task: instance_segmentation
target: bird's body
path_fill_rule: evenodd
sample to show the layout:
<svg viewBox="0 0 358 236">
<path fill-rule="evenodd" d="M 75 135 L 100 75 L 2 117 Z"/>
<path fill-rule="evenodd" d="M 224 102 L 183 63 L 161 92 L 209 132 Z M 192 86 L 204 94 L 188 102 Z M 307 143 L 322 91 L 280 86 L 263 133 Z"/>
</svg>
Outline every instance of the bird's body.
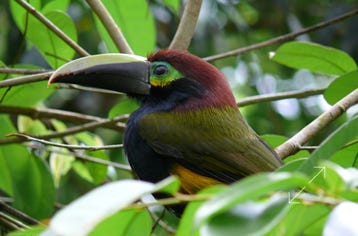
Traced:
<svg viewBox="0 0 358 236">
<path fill-rule="evenodd" d="M 148 58 L 150 62 L 163 61 L 167 62 L 182 73 L 184 77 L 173 81 L 168 86 L 152 88 L 149 96 L 134 96 L 140 101 L 141 105 L 139 109 L 133 113 L 128 121 L 125 136 L 124 145 L 129 161 L 139 178 L 152 182 L 156 182 L 170 175 L 175 175 L 179 177 L 182 183 L 182 191 L 186 193 L 194 193 L 203 188 L 220 183 L 227 184 L 236 181 L 245 176 L 262 171 L 273 171 L 280 163 L 274 153 L 257 135 L 246 123 L 237 107 L 234 97 L 222 73 L 208 63 L 188 53 L 179 51 L 161 51 Z M 206 68 L 200 72 L 194 68 Z"/>
<path fill-rule="evenodd" d="M 57 71 L 49 82 L 64 82 L 113 90 L 126 93 L 140 103 L 140 108 L 133 113 L 128 120 L 125 132 L 124 146 L 129 162 L 139 179 L 155 183 L 171 175 L 177 175 L 181 182 L 181 192 L 191 194 L 209 186 L 220 184 L 229 184 L 254 173 L 274 170 L 282 164 L 273 150 L 251 129 L 242 116 L 236 104 L 234 97 L 224 76 L 218 69 L 201 59 L 185 51 L 173 50 L 161 50 L 142 61 L 135 57 L 121 54 L 117 56 L 94 56 L 87 59 L 78 59 L 82 62 L 73 62 Z M 96 62 L 97 58 L 103 59 L 107 62 Z M 88 66 L 84 66 L 86 60 L 88 60 Z M 116 62 L 119 58 L 123 62 Z"/>
</svg>

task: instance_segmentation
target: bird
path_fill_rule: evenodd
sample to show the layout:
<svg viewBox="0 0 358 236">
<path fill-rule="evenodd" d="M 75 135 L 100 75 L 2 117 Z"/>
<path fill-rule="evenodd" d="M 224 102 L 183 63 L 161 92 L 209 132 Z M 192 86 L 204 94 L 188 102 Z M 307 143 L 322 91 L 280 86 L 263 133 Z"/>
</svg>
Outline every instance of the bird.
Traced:
<svg viewBox="0 0 358 236">
<path fill-rule="evenodd" d="M 261 172 L 272 172 L 283 164 L 275 152 L 248 124 L 240 112 L 227 80 L 221 71 L 206 61 L 184 50 L 164 49 L 150 54 L 146 58 L 134 55 L 120 54 L 105 54 L 86 57 L 75 60 L 61 67 L 51 76 L 49 83 L 68 83 L 126 93 L 129 97 L 139 102 L 139 108 L 131 114 L 126 124 L 123 143 L 125 152 L 131 167 L 140 180 L 156 183 L 172 175 L 177 176 L 181 183 L 180 192 L 186 194 L 194 194 L 203 189 L 218 184 L 231 184 L 247 176 Z"/>
</svg>

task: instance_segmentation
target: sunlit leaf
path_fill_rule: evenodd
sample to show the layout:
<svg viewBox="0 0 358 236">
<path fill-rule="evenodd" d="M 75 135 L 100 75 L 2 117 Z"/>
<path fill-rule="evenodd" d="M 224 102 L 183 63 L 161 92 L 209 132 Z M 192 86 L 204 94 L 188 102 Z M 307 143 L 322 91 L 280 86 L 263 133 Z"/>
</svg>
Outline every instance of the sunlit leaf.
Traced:
<svg viewBox="0 0 358 236">
<path fill-rule="evenodd" d="M 30 84 L 21 85 L 10 88 L 12 89 L 6 90 L 9 88 L 0 88 L 0 93 L 2 96 L 5 92 L 7 96 L 4 96 L 4 101 L 3 99 L 2 105 L 29 106 L 35 105 L 36 104 L 42 100 L 48 97 L 53 91 L 53 89 L 49 88 L 47 88 L 47 82 L 43 81 L 42 82 L 28 83 Z"/>
<path fill-rule="evenodd" d="M 314 72 L 332 75 L 342 75 L 346 73 L 356 69 L 357 66 L 353 59 L 346 53 L 340 50 L 329 47 L 322 46 L 322 45 L 304 42 L 289 42 L 279 47 L 272 58 L 275 61 L 281 64 L 297 69 L 307 69 Z"/>
<path fill-rule="evenodd" d="M 36 19 L 32 17 L 29 18 L 27 37 L 30 41 L 37 47 L 46 60 L 51 66 L 53 68 L 57 68 L 72 59 L 75 54 L 75 51 L 49 29 Z M 44 15 L 51 21 L 73 40 L 77 42 L 77 35 L 75 26 L 72 20 L 68 15 L 63 12 L 59 11 L 49 11 Z"/>
<path fill-rule="evenodd" d="M 38 235 L 45 230 L 45 227 L 43 226 L 36 226 L 28 229 L 23 229 L 16 231 L 11 232 L 6 235 L 8 236 L 33 236 Z"/>
<path fill-rule="evenodd" d="M 195 222 L 198 227 L 207 222 L 213 217 L 242 202 L 253 200 L 270 192 L 280 190 L 284 191 L 289 189 L 293 189 L 300 186 L 304 186 L 307 182 L 307 178 L 296 173 L 289 173 L 279 172 L 277 173 L 263 174 L 252 176 L 232 185 L 213 198 L 202 205 L 196 213 Z"/>
<path fill-rule="evenodd" d="M 344 97 L 358 88 L 358 70 L 354 70 L 354 71 L 348 73 L 334 80 L 328 87 L 324 93 L 324 97 L 327 102 L 332 105 L 334 104 Z"/>
<path fill-rule="evenodd" d="M 148 5 L 146 1 L 140 0 L 124 0 L 120 1 L 114 0 L 104 0 L 103 2 L 106 7 L 115 21 L 120 27 L 126 39 L 136 55 L 146 56 L 150 52 L 154 51 L 155 41 L 155 29 L 154 20 Z M 96 24 L 99 31 L 110 53 L 111 52 L 118 52 L 118 50 L 101 23 L 96 16 Z"/>
<path fill-rule="evenodd" d="M 0 168 L 8 169 L 1 174 L 5 176 L 4 181 L 1 179 L 0 187 L 9 194 L 13 196 L 15 207 L 36 218 L 41 219 L 49 217 L 53 210 L 55 197 L 55 190 L 51 175 L 47 166 L 43 160 L 31 154 L 24 146 L 14 144 L 12 145 L 7 145 L 0 148 Z M 4 116 L 0 116 L 0 122 L 1 126 L 0 135 L 2 137 L 7 134 L 16 132 L 8 118 Z M 11 181 L 11 187 L 9 187 L 9 177 Z"/>
<path fill-rule="evenodd" d="M 41 10 L 42 13 L 45 13 L 49 11 L 56 10 L 62 11 L 66 11 L 67 8 L 69 4 L 70 0 L 63 0 L 59 1 L 49 1 Z"/>
<path fill-rule="evenodd" d="M 137 236 L 139 232 L 141 236 L 151 235 L 152 225 L 152 219 L 147 210 L 131 209 L 133 210 L 128 210 L 117 213 L 101 222 L 94 230 L 89 233 L 90 236 L 104 235 L 109 236 Z"/>
<path fill-rule="evenodd" d="M 140 106 L 133 99 L 125 98 L 123 99 L 113 107 L 111 109 L 109 113 L 109 118 L 113 118 L 119 115 L 128 114 L 129 114 L 135 110 Z"/>
<path fill-rule="evenodd" d="M 160 188 L 164 188 L 161 182 L 156 185 L 148 182 L 133 180 L 123 180 L 120 181 L 108 183 L 97 188 L 77 199 L 66 207 L 59 211 L 51 221 L 49 227 L 44 234 L 45 236 L 54 235 L 78 235 L 76 236 L 86 235 L 90 232 L 101 222 L 115 213 L 141 198 L 145 195 L 156 191 Z"/>
<path fill-rule="evenodd" d="M 26 13 L 28 12 L 20 5 L 15 1 L 9 1 L 10 5 L 11 14 L 14 19 L 15 22 L 19 29 L 24 33 L 26 27 L 28 27 L 28 18 L 32 17 L 30 13 Z M 41 4 L 41 0 L 31 0 L 31 4 L 35 9 L 40 10 Z"/>
</svg>

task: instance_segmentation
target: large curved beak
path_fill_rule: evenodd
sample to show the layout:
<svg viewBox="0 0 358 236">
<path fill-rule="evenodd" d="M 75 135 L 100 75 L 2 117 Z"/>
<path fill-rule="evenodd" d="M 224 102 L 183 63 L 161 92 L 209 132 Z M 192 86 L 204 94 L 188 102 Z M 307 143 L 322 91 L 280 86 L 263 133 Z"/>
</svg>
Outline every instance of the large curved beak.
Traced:
<svg viewBox="0 0 358 236">
<path fill-rule="evenodd" d="M 49 80 L 48 84 L 57 83 L 66 83 L 108 90 L 125 93 L 143 95 L 148 95 L 150 90 L 149 76 L 150 70 L 150 65 L 146 58 L 138 56 L 125 54 L 101 54 L 80 58 L 70 62 L 62 66 L 53 73 Z"/>
</svg>

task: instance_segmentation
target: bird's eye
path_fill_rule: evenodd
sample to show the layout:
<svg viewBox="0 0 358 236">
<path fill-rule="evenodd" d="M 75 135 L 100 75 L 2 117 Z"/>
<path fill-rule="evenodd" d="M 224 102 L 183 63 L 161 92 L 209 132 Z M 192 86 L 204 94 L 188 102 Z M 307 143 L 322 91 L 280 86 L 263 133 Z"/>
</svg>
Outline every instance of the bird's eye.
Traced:
<svg viewBox="0 0 358 236">
<path fill-rule="evenodd" d="M 169 69 L 166 65 L 158 65 L 153 69 L 153 73 L 158 76 L 159 76 L 163 75 L 167 73 Z"/>
</svg>

